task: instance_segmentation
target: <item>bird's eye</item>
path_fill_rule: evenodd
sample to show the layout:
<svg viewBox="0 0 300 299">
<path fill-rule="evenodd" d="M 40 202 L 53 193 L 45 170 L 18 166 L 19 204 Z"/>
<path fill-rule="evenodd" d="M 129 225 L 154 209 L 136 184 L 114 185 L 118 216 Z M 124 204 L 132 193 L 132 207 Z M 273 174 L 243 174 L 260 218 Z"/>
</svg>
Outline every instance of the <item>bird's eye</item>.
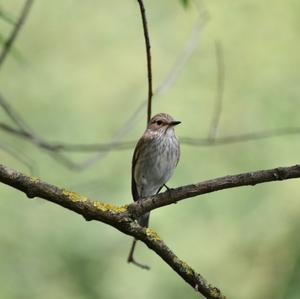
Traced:
<svg viewBox="0 0 300 299">
<path fill-rule="evenodd" d="M 159 119 L 156 123 L 158 124 L 156 125 L 161 125 L 162 123 L 161 119 L 160 121 Z"/>
</svg>

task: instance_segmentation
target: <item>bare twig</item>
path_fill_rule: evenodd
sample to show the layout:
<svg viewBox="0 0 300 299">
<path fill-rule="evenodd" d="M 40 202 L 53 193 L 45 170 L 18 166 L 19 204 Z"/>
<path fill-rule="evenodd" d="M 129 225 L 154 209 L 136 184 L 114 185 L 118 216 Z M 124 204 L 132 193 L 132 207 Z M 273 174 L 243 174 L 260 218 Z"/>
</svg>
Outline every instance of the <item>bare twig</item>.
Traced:
<svg viewBox="0 0 300 299">
<path fill-rule="evenodd" d="M 146 129 L 149 124 L 151 119 L 152 109 L 152 99 L 153 95 L 152 82 L 152 78 L 151 47 L 149 33 L 145 8 L 144 5 L 143 0 L 137 0 L 140 8 L 140 11 L 142 19 L 143 28 L 145 44 L 146 49 L 147 71 L 148 91 L 147 108 Z M 133 256 L 134 248 L 136 244 L 136 239 L 134 239 L 129 255 L 127 259 L 128 263 L 132 263 L 137 266 L 144 269 L 150 269 L 148 266 L 137 262 L 134 258 Z"/>
<path fill-rule="evenodd" d="M 38 147 L 45 150 L 51 157 L 66 167 L 70 169 L 78 169 L 78 165 L 69 158 L 64 156 L 58 152 L 59 145 L 53 144 L 46 141 L 35 133 L 24 120 L 17 112 L 16 110 L 11 107 L 0 93 L 0 105 L 8 116 L 15 124 L 19 128 L 15 128 L 4 123 L 0 123 L 0 129 L 8 133 L 13 134 L 19 137 L 26 139 Z"/>
<path fill-rule="evenodd" d="M 217 90 L 215 104 L 214 113 L 212 118 L 209 132 L 208 137 L 208 139 L 212 140 L 212 141 L 216 139 L 222 111 L 223 98 L 224 90 L 224 76 L 225 72 L 224 63 L 223 51 L 222 50 L 221 43 L 218 41 L 216 41 L 215 44 L 216 59 L 217 67 Z"/>
<path fill-rule="evenodd" d="M 12 134 L 25 139 L 42 149 L 46 150 L 52 157 L 54 159 L 69 169 L 80 170 L 84 169 L 86 165 L 86 161 L 82 163 L 76 163 L 67 157 L 59 153 L 62 152 L 98 152 L 104 156 L 109 150 L 125 150 L 132 149 L 136 142 L 132 141 L 108 143 L 80 144 L 76 144 L 56 142 L 48 142 L 33 132 L 29 126 L 19 114 L 8 103 L 0 93 L 0 105 L 5 112 L 18 128 L 13 127 L 4 123 L 0 123 L 0 129 L 5 132 Z M 215 146 L 232 144 L 276 137 L 291 135 L 300 135 L 300 127 L 288 127 L 278 129 L 232 135 L 215 138 L 203 138 L 181 137 L 181 143 L 186 145 L 195 146 Z M 92 161 L 90 158 L 89 160 L 90 164 Z"/>
<path fill-rule="evenodd" d="M 198 46 L 203 29 L 205 25 L 208 20 L 207 14 L 201 14 L 195 24 L 191 32 L 191 36 L 186 46 L 183 50 L 170 70 L 164 81 L 160 84 L 154 92 L 155 98 L 160 95 L 168 91 L 178 78 L 180 74 L 181 74 L 187 63 Z"/>
<path fill-rule="evenodd" d="M 152 74 L 151 53 L 151 46 L 150 42 L 149 33 L 147 22 L 146 13 L 144 5 L 143 0 L 137 0 L 139 5 L 142 19 L 144 35 L 145 43 L 146 47 L 147 67 L 148 87 L 148 95 L 147 116 L 147 126 L 151 118 L 152 102 L 153 91 L 152 88 Z"/>
<path fill-rule="evenodd" d="M 92 201 L 85 197 L 71 191 L 65 190 L 41 181 L 35 177 L 29 177 L 19 172 L 8 168 L 0 164 L 0 181 L 12 187 L 25 193 L 29 198 L 38 197 L 43 198 L 75 212 L 81 215 L 87 220 L 96 220 L 110 225 L 114 227 L 125 234 L 130 235 L 143 242 L 158 255 L 179 275 L 198 292 L 202 294 L 205 298 L 212 299 L 226 299 L 219 289 L 210 285 L 203 277 L 184 262 L 178 258 L 164 242 L 156 232 L 150 228 L 141 227 L 132 217 L 126 206 L 122 207 L 118 207 L 100 202 Z"/>
<path fill-rule="evenodd" d="M 227 145 L 237 143 L 247 142 L 252 141 L 277 137 L 291 135 L 300 135 L 300 127 L 287 127 L 278 129 L 268 130 L 257 132 L 237 134 L 238 135 L 231 135 L 217 138 L 213 140 L 206 138 L 202 138 L 184 137 L 180 138 L 182 144 L 193 146 L 214 146 Z"/>
<path fill-rule="evenodd" d="M 4 123 L 0 123 L 0 130 L 17 136 L 25 139 L 35 144 L 39 147 L 48 151 L 61 152 L 108 152 L 112 147 L 116 150 L 128 150 L 133 148 L 136 142 L 132 140 L 132 141 L 109 143 L 100 143 L 82 144 L 39 141 L 37 144 L 37 139 L 33 137 L 30 133 L 15 128 Z M 219 137 L 213 140 L 210 138 L 204 138 L 182 137 L 180 138 L 181 144 L 191 146 L 202 147 L 227 145 L 258 140 L 291 135 L 300 135 L 300 127 L 286 127 L 288 128 L 283 128 L 258 132 L 242 133 L 242 134 L 223 136 L 225 137 Z"/>
<path fill-rule="evenodd" d="M 9 125 L 0 122 L 0 130 L 1 130 L 7 133 L 15 135 L 35 144 L 36 145 L 41 148 L 49 151 L 58 152 L 105 152 L 109 150 L 113 146 L 115 150 L 126 150 L 132 148 L 136 142 L 132 141 L 109 144 L 103 143 L 81 144 L 77 144 L 57 142 L 48 142 L 44 140 L 40 140 L 28 132 L 23 130 L 17 129 Z"/>
<path fill-rule="evenodd" d="M 5 60 L 5 59 L 18 35 L 27 17 L 33 2 L 33 0 L 26 0 L 23 7 L 19 17 L 13 28 L 13 29 L 6 41 L 5 41 L 1 52 L 0 53 L 0 67 L 2 66 Z"/>
</svg>

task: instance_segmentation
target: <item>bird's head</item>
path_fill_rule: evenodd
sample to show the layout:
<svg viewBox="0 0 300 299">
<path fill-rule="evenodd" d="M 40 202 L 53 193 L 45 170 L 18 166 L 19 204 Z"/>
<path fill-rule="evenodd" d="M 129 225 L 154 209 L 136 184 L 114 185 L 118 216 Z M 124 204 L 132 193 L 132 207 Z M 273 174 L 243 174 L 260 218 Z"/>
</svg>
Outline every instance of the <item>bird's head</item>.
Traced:
<svg viewBox="0 0 300 299">
<path fill-rule="evenodd" d="M 167 132 L 168 129 L 172 129 L 173 131 L 174 126 L 175 126 L 181 123 L 180 121 L 177 121 L 173 119 L 173 117 L 168 114 L 164 113 L 159 113 L 152 117 L 148 125 L 147 129 L 155 132 Z"/>
</svg>

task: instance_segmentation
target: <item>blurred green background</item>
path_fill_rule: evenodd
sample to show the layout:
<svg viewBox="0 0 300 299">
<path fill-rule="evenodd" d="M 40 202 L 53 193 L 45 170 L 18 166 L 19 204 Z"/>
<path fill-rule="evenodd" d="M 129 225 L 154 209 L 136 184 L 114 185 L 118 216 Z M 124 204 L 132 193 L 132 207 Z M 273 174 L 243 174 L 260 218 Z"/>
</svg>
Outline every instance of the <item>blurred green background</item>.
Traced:
<svg viewBox="0 0 300 299">
<path fill-rule="evenodd" d="M 139 10 L 136 1 L 95 1 L 52 0 L 35 2 L 28 20 L 15 45 L 16 55 L 11 55 L 0 70 L 0 91 L 37 133 L 48 140 L 81 143 L 108 142 L 145 98 L 147 93 L 144 44 Z M 293 126 L 299 126 L 300 2 L 292 0 L 260 1 L 256 0 L 226 1 L 209 0 L 204 2 L 209 18 L 196 51 L 171 89 L 155 100 L 152 112 L 167 112 L 183 122 L 177 130 L 178 136 L 206 137 L 213 111 L 217 76 L 214 43 L 216 39 L 222 43 L 226 67 L 224 105 L 219 132 L 220 136 Z M 50 298 L 66 299 L 123 298 L 199 298 L 196 293 L 150 250 L 140 243 L 136 255 L 138 260 L 144 261 L 152 267 L 151 271 L 143 271 L 125 262 L 132 239 L 105 224 L 84 221 L 82 217 L 55 205 L 39 199 L 28 200 L 22 193 L 0 184 L 0 297 L 5 299 Z M 249 299 L 282 298 L 295 299 L 300 297 L 300 220 L 299 179 L 223 191 L 183 201 L 178 204 L 159 209 L 152 213 L 150 222 L 175 253 L 207 278 L 209 282 L 219 287 L 230 298 Z M 226 175 L 299 163 L 300 142 L 298 136 L 281 137 L 216 147 L 194 147 L 182 145 L 181 160 L 174 176 L 168 185 L 172 187 Z M 46 181 L 59 186 L 70 188 L 92 198 L 121 205 L 131 202 L 130 185 L 130 173 L 132 150 L 113 152 L 84 171 L 70 171 L 32 144 L 0 131 L 0 144 L 14 148 L 17 152 L 30 158 L 36 167 L 36 174 Z M 162 81 L 186 44 L 198 15 L 194 5 L 185 10 L 179 0 L 146 1 L 152 45 L 154 81 L 155 87 Z M 20 0 L 3 0 L 0 7 L 15 18 L 24 2 Z M 25 166 L 0 149 L 0 161 L 6 165 L 28 173 Z M 136 126 L 124 140 L 136 140 L 144 132 L 145 116 Z M 0 33 L 5 36 L 10 32 L 11 26 L 0 19 Z M 76 162 L 86 159 L 87 155 L 75 154 L 71 156 Z M 9 123 L 7 116 L 0 110 L 0 120 Z"/>
</svg>

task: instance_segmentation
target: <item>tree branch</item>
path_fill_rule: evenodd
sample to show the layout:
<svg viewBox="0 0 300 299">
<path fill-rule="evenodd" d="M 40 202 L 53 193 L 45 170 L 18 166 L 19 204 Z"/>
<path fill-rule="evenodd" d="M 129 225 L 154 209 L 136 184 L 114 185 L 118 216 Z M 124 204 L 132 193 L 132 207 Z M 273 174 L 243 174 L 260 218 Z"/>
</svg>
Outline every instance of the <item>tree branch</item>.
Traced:
<svg viewBox="0 0 300 299">
<path fill-rule="evenodd" d="M 75 143 L 49 142 L 41 139 L 33 133 L 23 129 L 17 129 L 5 123 L 0 123 L 0 130 L 24 139 L 34 144 L 40 148 L 48 151 L 59 152 L 107 152 L 113 149 L 114 151 L 127 150 L 132 149 L 136 143 L 136 141 L 118 141 L 110 143 L 91 143 L 85 144 Z M 208 138 L 180 137 L 181 144 L 185 145 L 198 147 L 219 146 L 252 141 L 277 137 L 291 135 L 300 135 L 300 127 L 287 127 L 272 130 L 268 130 L 257 132 L 237 134 L 238 135 L 230 135 L 213 139 L 209 137 Z M 77 168 L 75 163 L 71 168 Z"/>
<path fill-rule="evenodd" d="M 196 289 L 207 298 L 225 298 L 218 289 L 210 286 L 199 273 L 198 274 L 175 255 L 152 229 L 142 227 L 134 220 L 141 215 L 154 209 L 174 203 L 184 199 L 225 189 L 243 186 L 253 186 L 257 184 L 268 182 L 285 180 L 300 177 L 300 165 L 263 170 L 222 177 L 202 182 L 173 189 L 167 192 L 146 198 L 141 201 L 135 202 L 127 206 L 120 207 L 105 203 L 96 201 L 92 201 L 85 197 L 71 191 L 65 190 L 41 181 L 37 178 L 27 176 L 17 171 L 12 170 L 0 164 L 0 181 L 17 189 L 25 193 L 29 198 L 40 197 L 71 210 L 81 215 L 87 220 L 97 220 L 109 224 L 124 233 L 132 236 L 140 240 L 153 250 L 171 267 L 188 283 Z"/>
<path fill-rule="evenodd" d="M 222 137 L 219 137 L 215 139 L 206 138 L 184 137 L 180 138 L 181 143 L 187 145 L 199 147 L 197 146 L 216 146 L 232 144 L 252 141 L 277 137 L 291 135 L 300 135 L 300 127 L 286 127 L 277 129 L 260 131 L 247 133 L 243 133 L 234 135 L 230 135 Z"/>
<path fill-rule="evenodd" d="M 19 172 L 10 169 L 0 164 L 0 181 L 17 189 L 24 192 L 29 198 L 40 197 L 71 210 L 81 215 L 87 220 L 97 220 L 108 224 L 123 232 L 140 240 L 153 250 L 187 282 L 207 298 L 224 298 L 219 290 L 207 284 L 203 277 L 188 266 L 175 255 L 152 229 L 140 227 L 134 219 L 148 211 L 177 202 L 184 199 L 225 189 L 243 186 L 254 185 L 267 182 L 291 179 L 300 177 L 300 165 L 270 169 L 227 176 L 177 188 L 164 193 L 146 198 L 142 201 L 135 202 L 127 206 L 119 207 L 96 201 L 92 201 L 76 193 L 47 184 L 34 177 L 29 177 Z"/>
<path fill-rule="evenodd" d="M 176 203 L 181 200 L 226 189 L 244 186 L 252 186 L 263 183 L 274 181 L 281 181 L 300 177 L 300 165 L 294 165 L 296 166 L 280 167 L 272 169 L 250 172 L 234 175 L 230 175 L 194 184 L 184 186 L 166 191 L 166 192 L 137 201 L 128 206 L 128 210 L 137 217 L 142 215 L 145 213 L 160 207 Z"/>
<path fill-rule="evenodd" d="M 274 181 L 285 180 L 300 177 L 300 165 L 270 169 L 227 176 L 177 188 L 164 193 L 146 198 L 142 201 L 135 202 L 127 206 L 120 207 L 96 201 L 92 201 L 85 197 L 71 191 L 65 190 L 41 181 L 37 178 L 27 176 L 17 171 L 12 170 L 0 164 L 0 181 L 17 189 L 25 193 L 29 198 L 40 197 L 73 211 L 81 215 L 87 220 L 97 220 L 109 224 L 124 233 L 132 236 L 140 240 L 153 250 L 171 267 L 188 283 L 196 289 L 207 298 L 225 298 L 218 289 L 210 286 L 199 273 L 198 274 L 175 255 L 152 229 L 141 227 L 134 219 L 148 211 L 177 202 L 184 199 L 225 189 L 243 186 L 253 186 L 257 184 Z"/>
<path fill-rule="evenodd" d="M 19 17 L 11 33 L 7 39 L 4 43 L 4 45 L 0 54 L 0 67 L 2 66 L 13 44 L 17 37 L 19 32 L 27 17 L 33 2 L 33 0 L 26 0 L 23 7 Z"/>
<path fill-rule="evenodd" d="M 17 171 L 8 168 L 0 164 L 0 181 L 12 187 L 25 193 L 29 198 L 38 197 L 45 199 L 75 212 L 81 215 L 87 220 L 96 220 L 110 225 L 124 233 L 130 235 L 143 242 L 151 249 L 157 253 L 165 262 L 189 284 L 198 292 L 202 294 L 205 298 L 212 299 L 226 299 L 217 288 L 210 285 L 201 275 L 197 273 L 189 266 L 175 255 L 167 246 L 156 232 L 150 228 L 141 227 L 134 219 L 128 210 L 127 206 L 119 207 L 101 202 L 89 200 L 88 198 L 68 190 L 62 189 L 44 182 L 37 178 L 27 176 Z"/>
<path fill-rule="evenodd" d="M 137 0 L 139 5 L 142 18 L 143 27 L 145 42 L 146 47 L 147 67 L 148 87 L 148 97 L 147 118 L 147 126 L 151 118 L 152 102 L 153 93 L 152 86 L 152 75 L 151 54 L 151 46 L 150 42 L 149 33 L 147 22 L 145 7 L 144 8 L 143 0 Z"/>
<path fill-rule="evenodd" d="M 0 105 L 6 114 L 17 127 L 22 131 L 31 131 L 29 128 L 29 127 L 23 119 L 17 112 L 9 103 L 2 95 L 0 92 Z"/>
</svg>

